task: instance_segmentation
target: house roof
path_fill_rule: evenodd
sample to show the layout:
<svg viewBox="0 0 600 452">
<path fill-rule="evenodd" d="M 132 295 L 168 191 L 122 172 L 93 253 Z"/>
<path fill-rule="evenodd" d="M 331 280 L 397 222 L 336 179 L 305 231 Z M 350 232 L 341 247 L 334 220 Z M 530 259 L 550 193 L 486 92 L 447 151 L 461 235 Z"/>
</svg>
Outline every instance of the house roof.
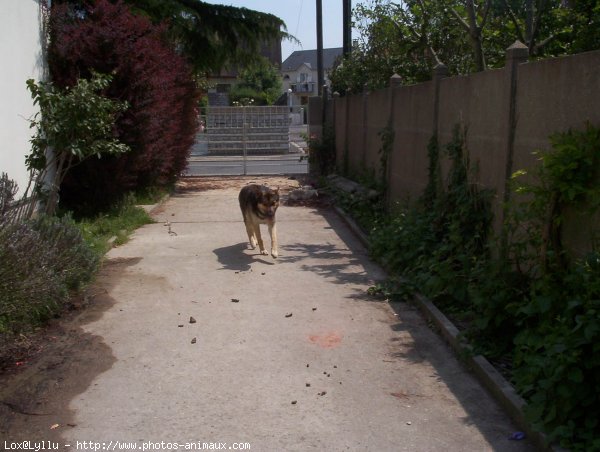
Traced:
<svg viewBox="0 0 600 452">
<path fill-rule="evenodd" d="M 281 70 L 284 72 L 289 71 L 293 71 L 297 69 L 303 64 L 307 64 L 311 69 L 316 70 L 317 68 L 317 49 L 310 50 L 294 51 L 282 64 Z M 343 51 L 342 47 L 337 48 L 331 48 L 323 49 L 323 65 L 325 71 L 332 67 L 334 62 L 337 57 L 342 55 Z"/>
</svg>

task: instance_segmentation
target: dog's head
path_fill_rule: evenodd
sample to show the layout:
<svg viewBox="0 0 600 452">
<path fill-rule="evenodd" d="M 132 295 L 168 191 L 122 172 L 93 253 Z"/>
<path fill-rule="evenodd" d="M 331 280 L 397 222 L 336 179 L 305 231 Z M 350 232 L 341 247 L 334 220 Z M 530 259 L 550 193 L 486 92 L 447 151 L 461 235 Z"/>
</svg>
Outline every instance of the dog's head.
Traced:
<svg viewBox="0 0 600 452">
<path fill-rule="evenodd" d="M 261 185 L 261 191 L 257 201 L 257 207 L 260 212 L 264 217 L 269 218 L 274 218 L 276 211 L 279 206 L 279 187 L 275 190 Z"/>
</svg>

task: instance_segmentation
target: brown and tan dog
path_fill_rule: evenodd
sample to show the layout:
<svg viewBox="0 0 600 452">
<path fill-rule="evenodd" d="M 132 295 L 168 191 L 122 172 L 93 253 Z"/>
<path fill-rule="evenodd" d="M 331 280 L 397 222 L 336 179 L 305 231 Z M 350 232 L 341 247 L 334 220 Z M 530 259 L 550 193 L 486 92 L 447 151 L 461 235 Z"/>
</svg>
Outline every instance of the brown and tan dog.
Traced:
<svg viewBox="0 0 600 452">
<path fill-rule="evenodd" d="M 276 226 L 275 214 L 279 204 L 279 189 L 274 190 L 262 185 L 252 184 L 242 188 L 239 194 L 239 202 L 251 247 L 255 250 L 257 243 L 261 254 L 266 255 L 268 254 L 264 247 L 260 231 L 260 224 L 267 224 L 271 240 L 271 254 L 273 258 L 278 258 L 278 248 Z"/>
</svg>

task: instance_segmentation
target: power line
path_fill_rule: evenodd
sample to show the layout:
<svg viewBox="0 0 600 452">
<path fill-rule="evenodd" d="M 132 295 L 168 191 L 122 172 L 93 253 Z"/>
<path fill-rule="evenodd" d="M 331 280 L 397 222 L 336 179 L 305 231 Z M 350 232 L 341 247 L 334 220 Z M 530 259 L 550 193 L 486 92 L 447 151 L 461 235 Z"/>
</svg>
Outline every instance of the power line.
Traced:
<svg viewBox="0 0 600 452">
<path fill-rule="evenodd" d="M 295 31 L 294 36 L 297 36 L 299 27 L 299 22 L 300 22 L 303 5 L 303 0 L 300 1 L 300 6 L 298 15 L 297 24 Z"/>
</svg>

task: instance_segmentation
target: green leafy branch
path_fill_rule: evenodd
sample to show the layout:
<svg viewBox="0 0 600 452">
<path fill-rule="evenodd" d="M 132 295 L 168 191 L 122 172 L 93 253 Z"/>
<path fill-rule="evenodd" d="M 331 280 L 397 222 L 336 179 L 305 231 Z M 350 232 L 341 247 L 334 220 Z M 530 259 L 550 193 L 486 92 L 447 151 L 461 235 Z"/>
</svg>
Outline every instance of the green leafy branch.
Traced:
<svg viewBox="0 0 600 452">
<path fill-rule="evenodd" d="M 46 196 L 46 213 L 53 214 L 58 204 L 60 186 L 66 174 L 71 168 L 84 160 L 94 156 L 110 155 L 128 152 L 130 148 L 115 138 L 114 124 L 118 115 L 127 109 L 127 103 L 113 100 L 101 95 L 111 82 L 113 76 L 94 73 L 90 80 L 80 78 L 75 86 L 62 90 L 56 88 L 50 83 L 36 83 L 31 79 L 27 81 L 27 87 L 31 94 L 35 104 L 39 105 L 39 111 L 30 122 L 30 127 L 35 129 L 35 134 L 31 139 L 32 151 L 26 158 L 26 165 L 31 174 L 35 189 Z"/>
</svg>

